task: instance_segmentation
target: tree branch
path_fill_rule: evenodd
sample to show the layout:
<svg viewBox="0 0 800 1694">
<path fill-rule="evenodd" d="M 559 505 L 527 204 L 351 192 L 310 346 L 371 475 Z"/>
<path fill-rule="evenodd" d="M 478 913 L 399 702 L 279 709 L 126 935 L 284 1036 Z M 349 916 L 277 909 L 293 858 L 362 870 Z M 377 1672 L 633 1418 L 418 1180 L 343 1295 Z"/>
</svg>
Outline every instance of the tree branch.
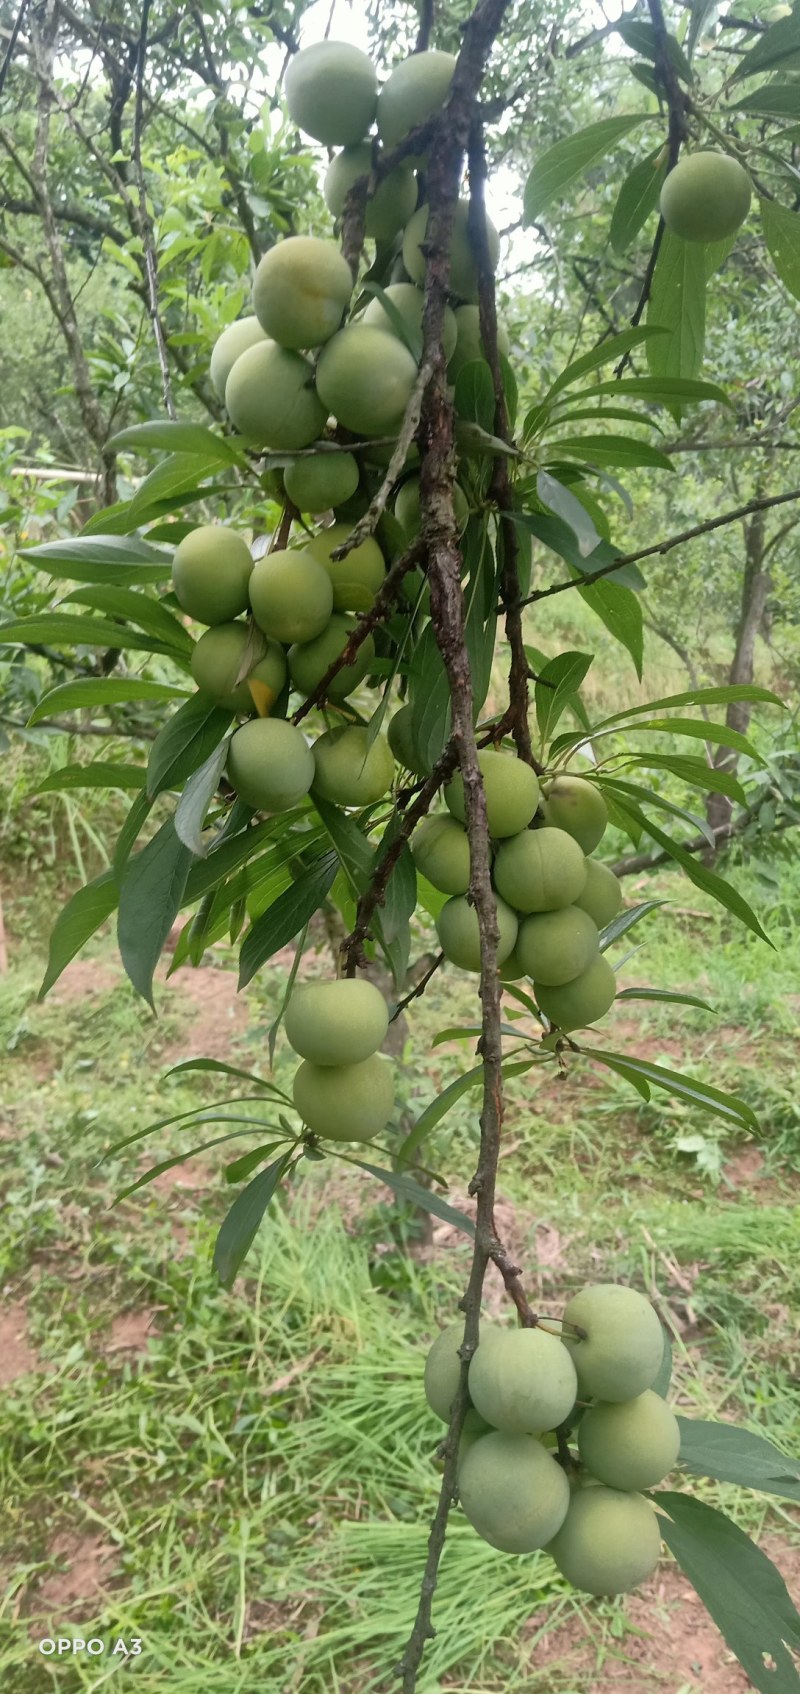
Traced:
<svg viewBox="0 0 800 1694">
<path fill-rule="evenodd" d="M 387 615 L 395 601 L 404 577 L 419 561 L 424 553 L 424 544 L 421 538 L 417 538 L 400 558 L 396 560 L 387 574 L 371 608 L 360 617 L 350 636 L 346 646 L 341 653 L 331 664 L 315 690 L 295 712 L 291 721 L 298 725 L 314 707 L 324 701 L 331 683 L 341 670 L 352 663 L 367 637 Z"/>
<path fill-rule="evenodd" d="M 141 153 L 141 145 L 143 122 L 144 78 L 147 50 L 147 37 L 151 5 L 151 0 L 143 0 L 136 68 L 136 89 L 132 149 L 132 161 L 137 181 L 139 198 L 139 230 L 143 244 L 145 272 L 149 299 L 149 310 L 162 378 L 163 403 L 168 416 L 173 422 L 178 419 L 173 397 L 166 339 L 160 315 L 158 288 L 158 273 L 153 226 L 147 203 L 147 192 Z"/>
</svg>

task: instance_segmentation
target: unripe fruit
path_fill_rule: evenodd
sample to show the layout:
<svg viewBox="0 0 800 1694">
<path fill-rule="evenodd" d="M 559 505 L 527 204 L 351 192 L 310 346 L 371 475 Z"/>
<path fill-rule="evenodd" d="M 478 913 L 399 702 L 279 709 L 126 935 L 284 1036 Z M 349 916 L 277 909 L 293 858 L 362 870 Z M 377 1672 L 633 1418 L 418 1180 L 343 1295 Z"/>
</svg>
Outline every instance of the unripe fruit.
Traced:
<svg viewBox="0 0 800 1694">
<path fill-rule="evenodd" d="M 452 896 L 465 894 L 469 886 L 470 876 L 470 848 L 466 830 L 452 816 L 440 814 L 424 818 L 414 831 L 410 841 L 411 851 L 418 870 L 437 889 Z"/>
<path fill-rule="evenodd" d="M 324 733 L 314 744 L 315 775 L 312 794 L 335 804 L 347 807 L 366 806 L 382 798 L 390 789 L 395 769 L 394 761 L 386 740 L 379 734 L 369 746 L 367 729 L 356 726 L 344 726 Z"/>
<path fill-rule="evenodd" d="M 464 1319 L 448 1326 L 438 1334 L 427 1355 L 424 1373 L 424 1391 L 429 1407 L 442 1422 L 449 1423 L 451 1406 L 460 1381 L 461 1361 L 458 1350 L 464 1339 Z"/>
<path fill-rule="evenodd" d="M 626 1491 L 650 1489 L 663 1481 L 678 1460 L 681 1442 L 680 1427 L 674 1414 L 663 1398 L 650 1389 L 624 1403 L 598 1402 L 583 1415 L 578 1430 L 578 1443 L 580 1458 L 594 1476 L 610 1487 Z"/>
<path fill-rule="evenodd" d="M 311 1132 L 325 1138 L 340 1141 L 370 1141 L 385 1129 L 394 1108 L 394 1079 L 391 1063 L 374 1054 L 360 1063 L 319 1067 L 305 1060 L 298 1068 L 293 1081 L 293 1097 L 296 1108 Z"/>
<path fill-rule="evenodd" d="M 301 50 L 289 62 L 284 81 L 284 90 L 289 113 L 295 124 L 308 135 L 329 146 L 351 146 L 360 141 L 368 129 L 375 114 L 378 91 L 377 76 L 371 61 L 360 49 L 347 43 L 335 41 L 323 41 Z"/>
<path fill-rule="evenodd" d="M 605 928 L 619 912 L 622 902 L 622 889 L 619 881 L 610 868 L 601 862 L 586 859 L 587 880 L 581 893 L 574 903 L 590 916 L 598 929 Z"/>
<path fill-rule="evenodd" d="M 327 420 L 327 412 L 315 390 L 313 366 L 301 354 L 283 348 L 271 341 L 258 342 L 241 354 L 232 367 L 225 390 L 226 409 L 236 429 L 253 446 L 289 451 L 309 446 L 320 434 Z"/>
<path fill-rule="evenodd" d="M 421 289 L 410 283 L 393 283 L 382 291 L 411 330 L 416 331 L 421 337 L 424 294 Z M 383 298 L 375 297 L 370 302 L 363 315 L 363 321 L 398 336 L 398 331 L 384 305 Z M 446 358 L 450 357 L 455 347 L 457 336 L 456 317 L 451 308 L 445 304 L 443 323 L 443 342 Z"/>
<path fill-rule="evenodd" d="M 448 286 L 451 293 L 466 300 L 478 300 L 478 274 L 468 230 L 468 202 L 464 200 L 456 203 L 450 246 L 450 277 Z M 423 204 L 413 215 L 406 227 L 403 240 L 403 261 L 410 278 L 421 286 L 425 282 L 426 260 L 422 249 L 425 244 L 429 211 L 428 204 Z M 492 223 L 487 218 L 487 239 L 492 270 L 496 269 L 499 256 L 499 237 Z"/>
<path fill-rule="evenodd" d="M 370 535 L 358 546 L 352 549 L 340 560 L 332 559 L 331 554 L 349 538 L 353 526 L 348 522 L 338 522 L 320 531 L 306 542 L 305 546 L 323 566 L 331 579 L 334 610 L 363 612 L 372 606 L 385 578 L 385 565 L 383 555 L 377 542 Z"/>
<path fill-rule="evenodd" d="M 524 830 L 503 842 L 498 850 L 494 870 L 495 885 L 504 898 L 519 912 L 547 912 L 559 910 L 572 904 L 583 889 L 586 879 L 585 858 L 577 843 L 562 830 L 547 827 L 533 830 Z"/>
<path fill-rule="evenodd" d="M 470 1364 L 469 1387 L 471 1400 L 483 1417 L 495 1427 L 508 1433 L 537 1435 L 556 1428 L 572 1411 L 577 1396 L 577 1378 L 572 1358 L 560 1339 L 539 1328 L 507 1329 L 492 1325 L 481 1330 L 481 1345 Z"/>
<path fill-rule="evenodd" d="M 283 643 L 312 641 L 327 626 L 331 616 L 333 595 L 329 577 L 317 559 L 305 549 L 290 550 L 278 549 L 260 559 L 254 567 L 250 581 L 250 601 L 256 622 L 265 633 Z"/>
<path fill-rule="evenodd" d="M 525 975 L 549 986 L 557 986 L 570 982 L 586 970 L 598 952 L 599 936 L 596 926 L 587 914 L 573 904 L 559 910 L 539 913 L 527 917 L 520 925 L 516 953 Z"/>
<path fill-rule="evenodd" d="M 539 802 L 539 786 L 537 777 L 531 768 L 512 754 L 486 749 L 478 753 L 478 763 L 483 779 L 490 836 L 498 839 L 513 836 L 524 830 L 533 817 Z M 466 816 L 463 780 L 458 772 L 445 788 L 444 797 L 449 810 L 461 823 L 465 822 Z"/>
<path fill-rule="evenodd" d="M 227 380 L 233 365 L 241 354 L 253 345 L 268 339 L 256 316 L 248 316 L 229 325 L 216 340 L 211 354 L 209 372 L 212 383 L 220 399 L 224 401 Z"/>
<path fill-rule="evenodd" d="M 361 1063 L 376 1052 L 384 1040 L 388 1029 L 388 1010 L 383 996 L 375 985 L 364 979 L 353 978 L 322 982 L 303 983 L 294 988 L 285 1013 L 284 1026 L 288 1042 L 295 1052 L 318 1067 Z"/>
<path fill-rule="evenodd" d="M 515 946 L 499 969 L 500 978 L 502 982 L 515 982 L 523 978 L 526 974 L 519 957 L 517 945 Z"/>
<path fill-rule="evenodd" d="M 486 360 L 487 354 L 481 337 L 479 305 L 466 303 L 458 306 L 455 311 L 456 340 L 454 350 L 448 355 L 448 374 L 453 383 L 464 365 L 479 359 Z M 499 352 L 507 357 L 509 350 L 509 337 L 504 325 L 497 323 L 497 343 Z"/>
<path fill-rule="evenodd" d="M 750 178 L 741 164 L 729 155 L 712 151 L 699 151 L 683 157 L 666 178 L 661 193 L 660 210 L 667 228 L 675 235 L 687 241 L 708 243 L 722 240 L 736 233 L 748 214 L 751 198 Z"/>
<path fill-rule="evenodd" d="M 359 466 L 353 455 L 345 452 L 321 452 L 311 457 L 299 459 L 285 468 L 283 479 L 286 494 L 300 512 L 321 513 L 338 506 L 350 499 L 357 489 L 359 481 Z"/>
<path fill-rule="evenodd" d="M 252 666 L 243 680 L 236 683 L 251 635 L 246 624 L 237 622 L 218 625 L 207 630 L 194 647 L 191 657 L 191 672 L 199 690 L 217 704 L 238 713 L 254 711 L 254 699 L 248 686 L 249 678 L 264 685 L 272 696 L 271 704 L 277 699 L 285 685 L 287 677 L 286 659 L 282 648 L 274 641 L 267 641 L 266 651 Z"/>
<path fill-rule="evenodd" d="M 353 323 L 341 330 L 325 345 L 319 359 L 316 376 L 318 391 L 324 404 L 345 427 L 360 437 L 390 435 L 398 431 L 416 379 L 417 365 L 411 353 L 398 338 L 370 324 Z"/>
<path fill-rule="evenodd" d="M 558 1569 L 577 1589 L 595 1595 L 611 1595 L 627 1593 L 651 1576 L 658 1562 L 661 1540 L 657 1516 L 651 1505 L 641 1494 L 621 1492 L 600 1486 L 579 1489 L 573 1494 L 562 1527 L 546 1548 Z"/>
<path fill-rule="evenodd" d="M 294 236 L 277 243 L 264 254 L 257 267 L 253 287 L 253 303 L 257 317 L 267 335 L 284 348 L 293 349 L 316 347 L 329 339 L 339 327 L 352 293 L 353 281 L 349 265 L 335 242 L 308 236 Z"/>
<path fill-rule="evenodd" d="M 481 1537 L 496 1549 L 511 1553 L 528 1553 L 546 1545 L 564 1523 L 570 1503 L 570 1489 L 564 1470 L 533 1436 L 494 1431 L 484 1436 L 468 1449 L 459 1468 L 459 1499 L 466 1516 Z"/>
<path fill-rule="evenodd" d="M 403 163 L 380 180 L 373 196 L 366 201 L 365 232 L 370 239 L 390 241 L 406 223 L 416 207 L 417 185 L 413 170 Z M 347 194 L 357 180 L 372 171 L 372 146 L 365 142 L 340 152 L 332 161 L 325 176 L 323 187 L 325 201 L 334 218 L 342 217 Z"/>
<path fill-rule="evenodd" d="M 560 986 L 545 985 L 534 978 L 534 993 L 540 1009 L 556 1027 L 566 1032 L 586 1027 L 602 1018 L 612 1006 L 616 993 L 616 978 L 613 969 L 601 954 L 575 980 Z"/>
<path fill-rule="evenodd" d="M 460 968 L 468 971 L 479 972 L 481 968 L 480 942 L 477 913 L 464 896 L 449 899 L 436 919 L 436 927 L 441 947 L 447 959 Z M 516 915 L 502 900 L 495 898 L 499 935 L 497 963 L 502 964 L 511 951 L 516 941 L 518 925 Z"/>
<path fill-rule="evenodd" d="M 415 750 L 411 734 L 412 722 L 412 707 L 407 704 L 400 707 L 394 714 L 388 723 L 387 738 L 391 749 L 398 762 L 407 770 L 420 777 L 429 775 L 430 767 L 423 764 Z"/>
<path fill-rule="evenodd" d="M 378 98 L 377 117 L 379 134 L 385 147 L 391 149 L 408 134 L 439 111 L 448 98 L 456 61 L 454 55 L 431 49 L 411 56 L 396 67 L 380 91 Z"/>
<path fill-rule="evenodd" d="M 227 776 L 243 802 L 257 810 L 278 813 L 291 809 L 309 792 L 314 775 L 314 762 L 312 752 L 298 728 L 282 719 L 256 718 L 244 724 L 232 737 L 228 756 Z"/>
<path fill-rule="evenodd" d="M 468 1407 L 466 1412 L 459 1442 L 458 1457 L 458 1475 L 466 1454 L 475 1443 L 487 1434 L 492 1433 L 492 1429 L 473 1407 Z"/>
<path fill-rule="evenodd" d="M 343 653 L 355 626 L 354 621 L 341 615 L 334 614 L 321 633 L 314 639 L 294 646 L 289 650 L 288 661 L 293 687 L 307 698 L 315 693 L 331 665 Z M 361 644 L 352 663 L 340 668 L 326 689 L 326 698 L 336 702 L 344 700 L 359 684 L 370 669 L 375 651 L 372 636 L 368 635 Z"/>
<path fill-rule="evenodd" d="M 253 569 L 253 561 L 248 546 L 236 532 L 222 525 L 201 525 L 184 537 L 175 551 L 172 567 L 172 585 L 180 606 L 189 616 L 209 625 L 228 623 L 247 608 L 249 580 Z"/>
<path fill-rule="evenodd" d="M 408 540 L 412 540 L 419 532 L 421 521 L 420 490 L 420 478 L 416 475 L 407 479 L 401 486 L 395 498 L 394 507 L 394 515 L 403 529 Z M 458 534 L 462 535 L 469 517 L 469 503 L 463 489 L 456 483 L 453 489 L 454 508 Z"/>
<path fill-rule="evenodd" d="M 633 1399 L 651 1387 L 662 1363 L 664 1344 L 662 1326 L 650 1302 L 635 1290 L 616 1284 L 586 1285 L 570 1299 L 564 1313 L 564 1323 L 577 1325 L 586 1331 L 586 1339 L 572 1338 L 567 1330 L 563 1331 L 563 1340 L 573 1354 L 581 1398 L 595 1398 L 616 1403 Z"/>
<path fill-rule="evenodd" d="M 591 853 L 601 840 L 608 823 L 608 814 L 605 801 L 599 789 L 582 778 L 566 775 L 558 777 L 544 787 L 542 795 L 542 809 L 547 823 L 566 832 L 576 840 L 585 854 Z"/>
</svg>

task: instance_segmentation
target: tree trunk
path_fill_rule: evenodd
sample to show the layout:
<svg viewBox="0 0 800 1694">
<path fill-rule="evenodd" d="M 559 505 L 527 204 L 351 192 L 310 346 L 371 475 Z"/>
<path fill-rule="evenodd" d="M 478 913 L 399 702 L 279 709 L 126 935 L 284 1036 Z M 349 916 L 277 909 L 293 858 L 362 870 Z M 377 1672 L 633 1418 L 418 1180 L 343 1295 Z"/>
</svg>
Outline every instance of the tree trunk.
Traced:
<svg viewBox="0 0 800 1694">
<path fill-rule="evenodd" d="M 767 599 L 772 585 L 769 570 L 764 567 L 765 541 L 765 513 L 756 512 L 745 526 L 745 564 L 735 650 L 728 678 L 730 685 L 753 683 L 755 642 L 764 617 Z M 732 801 L 724 794 L 712 793 L 707 797 L 706 814 L 711 828 L 719 828 L 729 823 L 733 808 Z M 730 702 L 726 712 L 726 726 L 740 733 L 746 733 L 751 715 L 751 705 L 747 702 Z M 739 756 L 734 749 L 719 748 L 713 761 L 715 769 L 735 774 Z"/>
</svg>

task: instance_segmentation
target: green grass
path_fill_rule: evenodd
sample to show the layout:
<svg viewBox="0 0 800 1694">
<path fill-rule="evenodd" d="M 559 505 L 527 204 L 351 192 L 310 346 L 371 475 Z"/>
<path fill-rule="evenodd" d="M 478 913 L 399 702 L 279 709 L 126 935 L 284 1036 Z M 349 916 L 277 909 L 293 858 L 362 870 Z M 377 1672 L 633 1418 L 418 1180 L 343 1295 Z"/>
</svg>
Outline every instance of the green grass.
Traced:
<svg viewBox="0 0 800 1694">
<path fill-rule="evenodd" d="M 467 1245 L 419 1254 L 420 1220 L 339 1164 L 303 1165 L 303 1180 L 270 1215 L 237 1289 L 226 1295 L 213 1283 L 209 1253 L 227 1195 L 208 1174 L 223 1158 L 203 1158 L 195 1190 L 146 1189 L 110 1210 L 112 1195 L 143 1166 L 191 1144 L 177 1127 L 102 1165 L 103 1149 L 138 1126 L 226 1092 L 202 1077 L 160 1082 L 166 1046 L 192 1053 L 191 1010 L 177 987 L 162 991 L 158 1024 L 126 986 L 40 1006 L 33 999 L 38 960 L 20 946 L 13 971 L 0 985 L 0 1060 L 7 1182 L 0 1245 L 6 1299 L 27 1301 L 30 1338 L 45 1369 L 12 1384 L 0 1406 L 1 1563 L 7 1594 L 0 1610 L 0 1674 L 14 1694 L 94 1694 L 111 1661 L 41 1659 L 30 1632 L 142 1637 L 144 1653 L 126 1669 L 144 1694 L 252 1694 L 362 1694 L 385 1687 L 410 1627 L 437 1484 L 439 1427 L 426 1412 L 420 1387 L 426 1341 L 454 1314 L 468 1259 Z M 554 1312 L 584 1276 L 627 1276 L 656 1299 L 675 1330 L 675 1389 L 681 1409 L 703 1417 L 734 1416 L 790 1449 L 798 1418 L 796 1196 L 798 1116 L 790 1075 L 799 949 L 790 877 L 775 912 L 775 955 L 712 912 L 697 892 L 667 876 L 658 881 L 678 910 L 649 920 L 646 948 L 626 968 L 626 979 L 698 988 L 719 1008 L 718 1018 L 675 1007 L 626 1007 L 624 1037 L 639 1051 L 685 1068 L 745 1095 L 762 1113 L 763 1191 L 735 1182 L 736 1159 L 747 1145 L 713 1120 L 663 1099 L 646 1106 L 617 1079 L 577 1061 L 561 1083 L 551 1071 L 513 1083 L 500 1185 L 536 1301 Z M 488 1552 L 456 1513 L 448 1540 L 421 1694 L 584 1694 L 608 1655 L 625 1655 L 627 1602 L 580 1604 L 543 1556 L 521 1561 Z M 437 978 L 409 1021 L 403 1107 L 411 1115 L 473 1058 L 469 1047 L 431 1049 L 437 1028 L 474 1017 L 474 985 L 458 974 Z M 113 1551 L 110 1598 L 37 1616 L 37 1580 L 54 1576 L 53 1544 L 63 1535 L 100 1536 Z M 433 1135 L 429 1160 L 465 1190 L 476 1150 L 475 1110 L 462 1104 Z M 796 1538 L 782 1504 L 709 1482 L 702 1491 L 754 1534 Z M 233 1058 L 261 1065 L 280 973 L 267 969 L 253 994 L 251 1028 L 233 1043 Z M 591 1645 L 583 1669 L 559 1662 L 537 1670 L 538 1635 L 562 1622 Z M 120 1313 L 153 1313 L 148 1342 L 132 1355 L 109 1346 Z M 558 1263 L 535 1265 L 537 1223 L 562 1238 Z M 278 1051 L 278 1076 L 289 1074 L 285 1045 Z"/>
</svg>

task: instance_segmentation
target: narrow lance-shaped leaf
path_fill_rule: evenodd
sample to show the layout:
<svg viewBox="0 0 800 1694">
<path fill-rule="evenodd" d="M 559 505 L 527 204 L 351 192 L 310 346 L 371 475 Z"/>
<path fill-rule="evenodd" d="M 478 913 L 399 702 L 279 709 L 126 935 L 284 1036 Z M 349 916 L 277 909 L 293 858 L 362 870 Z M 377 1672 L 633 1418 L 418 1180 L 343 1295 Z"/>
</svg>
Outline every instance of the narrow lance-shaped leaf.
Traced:
<svg viewBox="0 0 800 1694">
<path fill-rule="evenodd" d="M 555 143 L 540 156 L 529 175 L 524 192 L 524 212 L 526 224 L 532 224 L 575 180 L 608 155 L 625 135 L 648 120 L 651 114 L 639 113 L 602 119 Z"/>
<path fill-rule="evenodd" d="M 218 789 L 221 776 L 227 760 L 229 742 L 227 736 L 210 755 L 203 765 L 190 776 L 178 802 L 175 814 L 175 829 L 179 838 L 189 849 L 194 856 L 205 856 L 210 843 L 204 840 L 203 829 L 208 809 Z"/>
<path fill-rule="evenodd" d="M 454 1225 L 471 1237 L 475 1234 L 475 1223 L 465 1214 L 452 1206 L 441 1197 L 420 1184 L 412 1177 L 404 1172 L 387 1170 L 353 1158 L 351 1162 L 391 1188 L 398 1197 L 406 1200 L 439 1218 Z"/>
<path fill-rule="evenodd" d="M 745 54 L 736 67 L 730 80 L 734 82 L 774 68 L 785 61 L 794 62 L 800 54 L 800 14 L 794 10 L 792 15 L 777 21 L 761 36 L 754 46 Z"/>
<path fill-rule="evenodd" d="M 28 720 L 30 726 L 56 715 L 83 708 L 98 708 L 106 715 L 105 708 L 116 705 L 145 701 L 167 702 L 186 698 L 187 689 L 134 677 L 123 678 L 107 677 L 72 681 L 52 689 L 38 701 Z"/>
<path fill-rule="evenodd" d="M 593 584 L 583 584 L 576 580 L 577 592 L 594 613 L 598 616 L 609 632 L 626 650 L 632 659 L 637 676 L 641 679 L 643 660 L 643 616 L 641 604 L 632 590 L 606 578 Z"/>
<path fill-rule="evenodd" d="M 105 789 L 138 790 L 143 787 L 145 776 L 144 768 L 131 765 L 123 765 L 95 759 L 90 765 L 75 764 L 65 766 L 47 776 L 35 792 L 43 793 L 85 789 Z"/>
<path fill-rule="evenodd" d="M 332 851 L 319 856 L 293 885 L 284 891 L 251 926 L 240 951 L 239 988 L 245 987 L 262 964 L 278 950 L 293 940 L 322 904 L 335 878 L 338 867 L 338 855 Z"/>
<path fill-rule="evenodd" d="M 233 716 L 231 712 L 213 704 L 198 692 L 185 702 L 162 727 L 153 743 L 148 761 L 147 784 L 148 793 L 152 799 L 166 789 L 179 787 L 216 752 Z"/>
<path fill-rule="evenodd" d="M 800 1463 L 794 1458 L 781 1452 L 773 1443 L 764 1437 L 731 1424 L 679 1417 L 681 1436 L 680 1464 L 693 1473 L 800 1501 Z"/>
<path fill-rule="evenodd" d="M 69 963 L 77 954 L 89 938 L 94 935 L 115 909 L 118 899 L 118 887 L 112 871 L 106 871 L 75 893 L 59 913 L 50 936 L 48 965 L 39 993 L 40 1000 L 44 997 Z"/>
<path fill-rule="evenodd" d="M 230 441 L 214 433 L 204 425 L 165 420 L 158 420 L 130 426 L 116 434 L 108 443 L 108 447 L 116 452 L 130 448 L 141 453 L 155 449 L 194 455 L 206 459 L 216 457 L 220 463 L 242 463 L 243 457 Z"/>
<path fill-rule="evenodd" d="M 213 1266 L 223 1286 L 228 1289 L 232 1287 L 242 1263 L 252 1245 L 265 1213 L 291 1161 L 292 1153 L 282 1155 L 252 1180 L 234 1202 L 218 1233 L 213 1254 Z"/>
<path fill-rule="evenodd" d="M 660 712 L 669 708 L 690 705 L 702 706 L 742 702 L 771 704 L 785 709 L 785 702 L 771 691 L 756 685 L 741 684 L 706 688 L 697 688 L 629 707 L 600 720 L 594 727 L 594 732 L 629 718 Z"/>
<path fill-rule="evenodd" d="M 120 891 L 118 925 L 118 943 L 123 965 L 132 984 L 148 1003 L 153 1008 L 153 975 L 171 927 L 179 909 L 193 855 L 175 833 L 174 821 L 170 817 L 146 846 L 128 863 Z"/>
<path fill-rule="evenodd" d="M 645 222 L 657 206 L 666 171 L 666 159 L 663 149 L 659 149 L 635 165 L 623 183 L 613 211 L 610 229 L 610 239 L 613 250 L 620 256 L 635 239 Z"/>
<path fill-rule="evenodd" d="M 568 651 L 550 660 L 538 670 L 534 690 L 535 706 L 540 737 L 543 743 L 549 739 L 563 712 L 572 702 L 593 661 L 593 655 L 575 651 Z"/>
<path fill-rule="evenodd" d="M 542 503 L 569 526 L 574 535 L 581 559 L 586 559 L 601 542 L 601 538 L 587 510 L 571 490 L 546 471 L 542 470 L 537 475 L 537 492 Z"/>
<path fill-rule="evenodd" d="M 666 229 L 661 245 L 652 282 L 647 311 L 649 324 L 660 327 L 669 333 L 649 342 L 646 349 L 648 364 L 655 377 L 695 378 L 702 367 L 705 333 L 705 299 L 706 277 L 704 248 L 701 243 L 685 241 Z"/>
<path fill-rule="evenodd" d="M 776 271 L 782 282 L 794 297 L 800 299 L 800 213 L 783 207 L 773 200 L 762 199 L 759 204 L 765 241 Z M 800 109 L 800 98 L 796 85 L 794 90 L 796 109 Z"/>
<path fill-rule="evenodd" d="M 696 862 L 693 855 L 667 835 L 644 813 L 636 809 L 636 814 L 644 829 L 684 870 L 691 881 L 733 914 L 761 939 L 772 945 L 758 918 L 740 892 L 717 873 Z"/>
<path fill-rule="evenodd" d="M 653 335 L 662 332 L 642 325 L 621 331 L 571 362 L 560 374 L 545 395 L 543 404 L 547 405 L 564 388 L 573 385 L 590 372 L 604 365 L 618 360 L 625 354 L 648 340 Z"/>
<path fill-rule="evenodd" d="M 749 1105 L 737 1096 L 727 1093 L 694 1078 L 668 1069 L 629 1054 L 618 1054 L 587 1047 L 582 1049 L 585 1055 L 595 1061 L 631 1076 L 636 1076 L 650 1086 L 659 1088 L 690 1105 L 731 1122 L 748 1131 L 759 1130 L 758 1120 Z"/>
</svg>

